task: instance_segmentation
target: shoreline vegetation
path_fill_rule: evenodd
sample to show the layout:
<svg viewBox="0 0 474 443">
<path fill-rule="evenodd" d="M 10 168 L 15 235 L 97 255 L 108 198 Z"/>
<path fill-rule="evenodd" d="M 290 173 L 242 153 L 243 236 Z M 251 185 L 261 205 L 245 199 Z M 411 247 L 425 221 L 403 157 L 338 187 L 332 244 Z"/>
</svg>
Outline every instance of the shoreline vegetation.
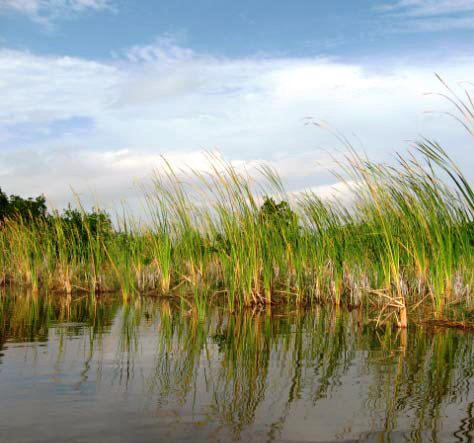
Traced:
<svg viewBox="0 0 474 443">
<path fill-rule="evenodd" d="M 139 294 L 183 297 L 204 315 L 204 305 L 217 298 L 223 299 L 230 312 L 244 307 L 291 303 L 302 305 L 322 303 L 371 309 L 379 322 L 393 322 L 400 327 L 406 327 L 412 316 L 423 315 L 426 320 L 453 321 L 460 325 L 474 323 L 474 190 L 461 170 L 438 143 L 425 139 L 415 144 L 416 152 L 397 158 L 397 165 L 377 163 L 358 155 L 351 149 L 340 166 L 339 178 L 346 183 L 350 200 L 324 200 L 311 191 L 295 195 L 286 193 L 276 171 L 263 165 L 258 181 L 210 155 L 210 173 L 192 170 L 186 176 L 169 166 L 154 177 L 152 191 L 145 193 L 149 222 L 140 224 L 124 216 L 114 228 L 109 216 L 101 210 L 88 212 L 80 208 L 34 216 L 28 207 L 3 217 L 0 230 L 0 284 L 29 288 L 33 291 L 55 291 L 69 294 L 79 291 L 94 293 L 119 290 L 126 300 Z M 452 101 L 466 118 L 472 118 L 474 110 L 455 97 Z"/>
</svg>

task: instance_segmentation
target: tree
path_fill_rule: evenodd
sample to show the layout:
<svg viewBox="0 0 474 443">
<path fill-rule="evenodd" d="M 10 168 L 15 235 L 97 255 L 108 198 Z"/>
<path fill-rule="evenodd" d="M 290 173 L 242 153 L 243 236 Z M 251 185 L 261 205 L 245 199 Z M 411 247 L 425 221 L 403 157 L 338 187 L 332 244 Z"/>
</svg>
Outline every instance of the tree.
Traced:
<svg viewBox="0 0 474 443">
<path fill-rule="evenodd" d="M 284 200 L 277 204 L 272 197 L 266 197 L 259 211 L 259 217 L 260 221 L 280 230 L 292 228 L 297 228 L 298 224 L 298 219 L 297 215 L 290 207 L 287 201 Z"/>
<path fill-rule="evenodd" d="M 0 189 L 0 221 L 4 219 L 7 215 L 9 211 L 9 200 L 7 195 Z"/>
<path fill-rule="evenodd" d="M 87 243 L 90 237 L 98 237 L 102 239 L 107 239 L 113 232 L 113 227 L 111 219 L 107 212 L 95 209 L 90 212 L 72 208 L 70 206 L 60 215 L 56 213 L 53 217 L 59 218 L 64 227 L 69 235 L 76 234 L 83 243 Z"/>
<path fill-rule="evenodd" d="M 46 200 L 44 196 L 42 195 L 35 198 L 29 198 L 25 199 L 17 195 L 11 195 L 9 197 L 0 189 L 0 222 L 6 218 L 22 217 L 25 220 L 35 220 L 41 218 L 45 218 L 47 214 Z"/>
</svg>

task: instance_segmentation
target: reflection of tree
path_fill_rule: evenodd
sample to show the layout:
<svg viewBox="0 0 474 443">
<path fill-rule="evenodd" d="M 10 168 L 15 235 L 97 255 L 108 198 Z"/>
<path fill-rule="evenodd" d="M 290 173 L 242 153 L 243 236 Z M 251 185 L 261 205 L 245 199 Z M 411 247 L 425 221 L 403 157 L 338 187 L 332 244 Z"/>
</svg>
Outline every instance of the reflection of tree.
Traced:
<svg viewBox="0 0 474 443">
<path fill-rule="evenodd" d="M 60 344 L 64 345 L 68 337 L 88 333 L 91 350 L 97 337 L 102 335 L 111 326 L 119 304 L 114 298 L 103 298 L 99 300 L 94 297 L 71 297 L 52 295 L 41 295 L 29 293 L 0 292 L 0 351 L 7 340 L 19 342 L 47 342 L 50 331 L 50 327 L 65 323 L 67 327 L 54 328 L 54 332 Z"/>
</svg>

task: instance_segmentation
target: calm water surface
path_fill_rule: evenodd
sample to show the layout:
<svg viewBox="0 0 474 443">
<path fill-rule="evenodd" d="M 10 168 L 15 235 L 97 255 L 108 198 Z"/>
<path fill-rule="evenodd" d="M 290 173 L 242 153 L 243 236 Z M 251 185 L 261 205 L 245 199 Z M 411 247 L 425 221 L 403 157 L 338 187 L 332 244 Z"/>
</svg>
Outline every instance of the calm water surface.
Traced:
<svg viewBox="0 0 474 443">
<path fill-rule="evenodd" d="M 71 298 L 0 294 L 0 442 L 89 442 L 250 441 L 301 442 L 350 441 L 385 442 L 414 441 L 472 441 L 474 433 L 473 405 L 474 335 L 452 330 L 413 328 L 404 333 L 376 328 L 367 324 L 360 312 L 350 313 L 329 309 L 261 311 L 231 316 L 215 306 L 199 317 L 188 305 L 144 298 L 125 305 L 119 297 L 106 296 L 98 300 L 87 297 Z"/>
</svg>

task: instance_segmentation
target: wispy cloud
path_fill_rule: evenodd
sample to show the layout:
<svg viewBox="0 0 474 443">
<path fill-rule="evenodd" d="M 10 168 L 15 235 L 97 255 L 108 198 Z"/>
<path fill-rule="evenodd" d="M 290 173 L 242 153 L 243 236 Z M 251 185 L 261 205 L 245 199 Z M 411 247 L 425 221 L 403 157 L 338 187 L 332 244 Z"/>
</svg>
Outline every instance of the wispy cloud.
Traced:
<svg viewBox="0 0 474 443">
<path fill-rule="evenodd" d="M 385 4 L 376 8 L 378 12 L 390 18 L 392 23 L 391 29 L 398 31 L 412 31 L 428 32 L 443 31 L 455 29 L 469 29 L 474 28 L 474 0 L 397 0 Z"/>
<path fill-rule="evenodd" d="M 379 9 L 389 12 L 387 11 L 397 12 L 406 16 L 418 17 L 447 15 L 474 11 L 474 0 L 399 0 L 383 6 Z"/>
<path fill-rule="evenodd" d="M 95 11 L 106 10 L 116 10 L 112 0 L 0 0 L 0 12 L 15 12 L 23 14 L 27 16 L 34 21 L 49 26 L 57 19 L 61 17 L 69 16 L 89 10 Z"/>
</svg>

